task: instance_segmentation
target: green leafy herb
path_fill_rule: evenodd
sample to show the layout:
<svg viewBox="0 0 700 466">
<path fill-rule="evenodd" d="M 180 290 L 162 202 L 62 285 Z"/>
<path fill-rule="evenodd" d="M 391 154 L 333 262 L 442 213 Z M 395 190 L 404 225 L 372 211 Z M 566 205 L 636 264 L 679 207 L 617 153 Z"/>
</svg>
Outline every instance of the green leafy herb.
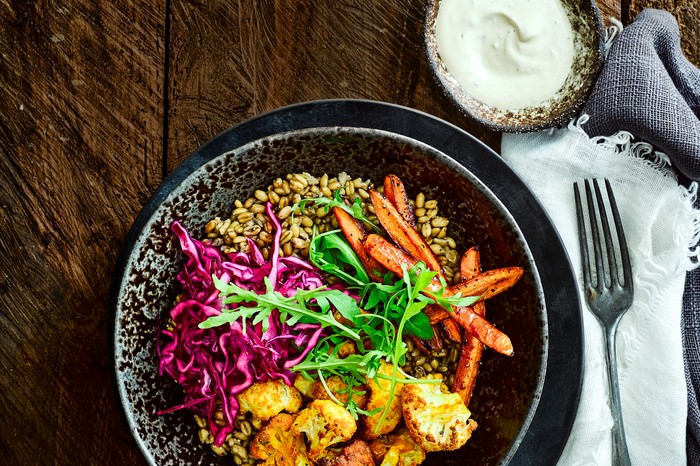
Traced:
<svg viewBox="0 0 700 466">
<path fill-rule="evenodd" d="M 350 206 L 343 200 L 340 188 L 333 193 L 333 198 L 324 197 L 312 198 L 305 198 L 292 206 L 292 212 L 296 212 L 298 207 L 303 212 L 308 204 L 315 204 L 318 206 L 325 208 L 325 213 L 330 212 L 330 209 L 334 207 L 338 207 L 344 210 L 357 219 L 360 220 L 377 232 L 381 232 L 381 229 L 375 224 L 367 218 L 363 211 L 361 198 L 357 197 L 353 200 Z"/>
<path fill-rule="evenodd" d="M 308 354 L 305 360 L 292 369 L 307 378 L 320 380 L 332 398 L 338 401 L 326 384 L 326 379 L 337 375 L 346 387 L 342 390 L 349 395 L 345 405 L 352 415 L 382 413 L 379 425 L 385 420 L 398 383 L 440 383 L 439 379 L 415 379 L 401 370 L 408 349 L 403 337 L 414 335 L 422 339 L 431 339 L 434 334 L 429 319 L 422 311 L 430 303 L 437 303 L 449 310 L 453 305 L 464 306 L 472 304 L 477 298 L 444 295 L 445 281 L 439 291 L 426 292 L 437 272 L 428 270 L 422 262 L 408 270 L 404 268 L 402 279 L 387 273 L 383 283 L 371 282 L 359 259 L 342 235 L 335 231 L 314 236 L 310 248 L 310 259 L 319 268 L 342 279 L 359 295 L 359 301 L 341 291 L 323 287 L 312 290 L 298 290 L 295 296 L 287 297 L 273 290 L 269 280 L 265 279 L 266 293 L 260 294 L 214 278 L 216 286 L 221 292 L 225 306 L 220 315 L 210 317 L 200 324 L 200 328 L 210 328 L 240 320 L 244 330 L 249 322 L 253 325 L 261 324 L 266 331 L 272 311 L 278 310 L 281 319 L 290 325 L 298 322 L 322 324 L 326 334 Z M 364 411 L 357 406 L 353 397 L 368 378 L 390 380 L 389 401 L 385 407 L 371 412 Z M 340 348 L 348 341 L 354 342 L 355 353 L 341 357 Z M 383 360 L 393 365 L 392 374 L 388 377 L 377 372 Z"/>
<path fill-rule="evenodd" d="M 364 346 L 357 346 L 357 352 L 343 358 L 338 355 L 338 347 L 333 347 L 334 338 L 330 336 L 318 344 L 294 370 L 302 373 L 311 378 L 317 378 L 322 381 L 334 375 L 339 377 L 347 387 L 359 386 L 372 378 L 383 378 L 390 381 L 389 394 L 389 402 L 383 410 L 378 426 L 383 422 L 395 393 L 398 380 L 402 383 L 415 383 L 420 381 L 400 371 L 400 366 L 405 364 L 405 356 L 408 350 L 403 336 L 415 335 L 423 339 L 433 338 L 433 330 L 428 318 L 422 311 L 427 305 L 436 301 L 423 293 L 438 273 L 426 270 L 425 264 L 421 263 L 411 269 L 403 271 L 403 278 L 399 279 L 392 275 L 387 276 L 384 283 L 367 282 L 359 291 L 361 308 L 366 309 L 365 313 L 353 316 L 356 329 L 365 340 L 371 342 L 370 349 L 366 350 Z M 390 377 L 381 376 L 377 371 L 383 359 L 394 366 Z M 444 304 L 469 301 L 452 297 L 444 298 L 439 294 Z M 349 402 L 346 406 L 355 417 L 359 412 L 359 408 Z M 432 379 L 430 383 L 439 383 L 439 379 Z"/>
<path fill-rule="evenodd" d="M 254 291 L 244 289 L 232 283 L 227 284 L 215 277 L 215 286 L 221 291 L 224 297 L 223 304 L 244 303 L 249 305 L 222 309 L 221 314 L 211 317 L 199 324 L 199 328 L 209 328 L 228 323 L 241 319 L 244 330 L 248 320 L 252 318 L 252 325 L 262 324 L 264 332 L 268 329 L 270 315 L 275 308 L 279 311 L 281 320 L 291 325 L 301 321 L 307 323 L 320 323 L 324 328 L 329 327 L 339 336 L 358 342 L 362 342 L 362 337 L 353 329 L 337 321 L 331 309 L 331 303 L 344 316 L 352 317 L 358 315 L 360 311 L 355 300 L 339 290 L 329 290 L 323 287 L 312 290 L 299 290 L 293 297 L 285 297 L 280 293 L 270 289 L 269 282 L 267 278 L 268 289 L 265 294 L 258 294 Z M 315 304 L 309 304 L 312 299 Z"/>
<path fill-rule="evenodd" d="M 370 282 L 368 274 L 356 253 L 352 249 L 347 241 L 339 230 L 332 230 L 321 234 L 315 235 L 310 244 L 309 251 L 309 260 L 320 269 L 341 279 L 350 285 L 362 286 Z"/>
</svg>

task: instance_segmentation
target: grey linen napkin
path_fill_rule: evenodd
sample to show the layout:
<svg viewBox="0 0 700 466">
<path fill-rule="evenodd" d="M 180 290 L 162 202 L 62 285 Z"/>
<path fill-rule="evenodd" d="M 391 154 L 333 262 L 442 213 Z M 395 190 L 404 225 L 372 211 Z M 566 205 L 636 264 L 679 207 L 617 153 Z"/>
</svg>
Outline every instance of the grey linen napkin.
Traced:
<svg viewBox="0 0 700 466">
<path fill-rule="evenodd" d="M 625 28 L 611 46 L 603 70 L 583 111 L 591 117 L 583 127 L 590 136 L 610 135 L 620 130 L 630 131 L 636 138 L 650 143 L 669 157 L 674 167 L 688 180 L 700 180 L 700 71 L 684 57 L 680 47 L 680 35 L 675 17 L 664 11 L 648 9 L 638 15 L 632 24 Z M 682 329 L 688 397 L 687 452 L 688 464 L 700 466 L 700 267 L 687 274 L 683 303 Z M 695 200 L 695 207 L 700 209 L 700 198 Z"/>
</svg>

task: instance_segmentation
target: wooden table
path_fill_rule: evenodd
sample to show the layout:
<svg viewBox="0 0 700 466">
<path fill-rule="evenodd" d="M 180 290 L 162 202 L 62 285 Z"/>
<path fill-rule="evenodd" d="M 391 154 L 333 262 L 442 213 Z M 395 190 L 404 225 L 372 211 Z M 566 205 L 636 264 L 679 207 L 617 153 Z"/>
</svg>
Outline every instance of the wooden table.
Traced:
<svg viewBox="0 0 700 466">
<path fill-rule="evenodd" d="M 414 0 L 252 1 L 210 0 L 79 0 L 47 1 L 6 0 L 0 3 L 0 319 L 0 464 L 15 465 L 140 464 L 144 462 L 120 412 L 112 380 L 108 291 L 117 253 L 133 219 L 165 176 L 199 145 L 226 128 L 260 112 L 296 102 L 337 97 L 377 99 L 414 107 L 458 124 L 498 150 L 499 137 L 461 115 L 442 94 L 430 72 L 422 50 L 423 2 Z M 654 6 L 675 11 L 681 25 L 684 51 L 695 64 L 700 64 L 699 3 L 693 0 L 602 0 L 602 12 L 628 23 L 645 7 Z"/>
</svg>

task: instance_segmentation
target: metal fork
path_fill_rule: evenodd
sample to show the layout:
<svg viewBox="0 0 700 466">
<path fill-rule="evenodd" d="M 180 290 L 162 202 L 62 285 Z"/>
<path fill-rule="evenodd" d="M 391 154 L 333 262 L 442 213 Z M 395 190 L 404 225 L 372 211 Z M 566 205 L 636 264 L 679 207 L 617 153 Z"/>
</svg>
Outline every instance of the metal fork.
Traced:
<svg viewBox="0 0 700 466">
<path fill-rule="evenodd" d="M 574 182 L 574 190 L 583 267 L 584 289 L 588 306 L 604 328 L 608 382 L 611 404 L 611 410 L 614 423 L 612 431 L 613 465 L 631 465 L 625 437 L 621 408 L 616 357 L 615 338 L 619 322 L 633 302 L 633 287 L 629 254 L 619 213 L 610 183 L 605 178 L 605 185 L 607 192 L 607 201 L 602 195 L 598 180 L 585 180 L 585 190 L 591 239 L 587 234 L 582 198 L 578 184 Z M 612 215 L 618 244 L 614 244 L 606 209 L 607 202 Z M 590 243 L 593 247 L 594 265 L 590 259 Z M 607 257 L 607 265 L 604 261 L 604 250 Z M 618 265 L 618 257 L 621 263 L 621 271 Z M 603 234 L 601 239 L 599 227 Z"/>
</svg>

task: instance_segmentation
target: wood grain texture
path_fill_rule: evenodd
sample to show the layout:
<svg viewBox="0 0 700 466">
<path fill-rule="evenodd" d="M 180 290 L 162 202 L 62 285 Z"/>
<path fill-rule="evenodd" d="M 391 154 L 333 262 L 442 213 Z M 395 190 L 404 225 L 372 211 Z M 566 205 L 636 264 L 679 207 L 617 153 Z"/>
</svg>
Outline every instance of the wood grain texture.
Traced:
<svg viewBox="0 0 700 466">
<path fill-rule="evenodd" d="M 0 242 L 0 410 L 0 463 L 11 465 L 48 464 L 129 464 L 140 459 L 122 420 L 112 383 L 107 294 L 117 250 L 133 218 L 162 178 L 162 76 L 164 2 L 139 5 L 126 1 L 17 2 L 0 2 Z"/>
<path fill-rule="evenodd" d="M 685 55 L 695 66 L 700 67 L 700 2 L 697 0 L 622 0 L 623 10 L 622 20 L 624 24 L 628 24 L 632 22 L 637 15 L 646 8 L 652 8 L 665 10 L 671 12 L 677 19 L 681 36 L 681 47 Z"/>
<path fill-rule="evenodd" d="M 600 12 L 604 26 L 605 27 L 612 25 L 612 19 L 619 20 L 622 15 L 621 11 L 622 7 L 620 0 L 597 0 L 596 4 Z"/>
<path fill-rule="evenodd" d="M 460 114 L 441 92 L 428 67 L 423 46 L 424 5 L 410 0 L 339 0 L 331 3 L 302 0 L 292 2 L 265 0 L 257 2 L 214 0 L 205 3 L 174 0 L 172 4 L 170 71 L 171 76 L 169 126 L 168 165 L 171 169 L 198 146 L 222 130 L 260 112 L 303 101 L 330 98 L 355 98 L 387 101 L 423 110 L 461 125 L 493 147 L 498 147 L 499 137 Z"/>
<path fill-rule="evenodd" d="M 428 66 L 423 50 L 424 3 L 413 0 L 293 0 L 0 0 L 0 371 L 0 465 L 145 464 L 122 417 L 112 381 L 108 290 L 118 248 L 137 213 L 168 172 L 200 145 L 224 129 L 258 113 L 297 102 L 328 98 L 362 98 L 387 101 L 429 112 L 470 131 L 496 150 L 501 137 L 463 116 L 441 91 Z M 597 0 L 604 17 L 619 17 L 627 24 L 645 7 L 664 8 L 677 14 L 685 52 L 691 61 L 700 65 L 698 1 L 687 0 Z"/>
</svg>

